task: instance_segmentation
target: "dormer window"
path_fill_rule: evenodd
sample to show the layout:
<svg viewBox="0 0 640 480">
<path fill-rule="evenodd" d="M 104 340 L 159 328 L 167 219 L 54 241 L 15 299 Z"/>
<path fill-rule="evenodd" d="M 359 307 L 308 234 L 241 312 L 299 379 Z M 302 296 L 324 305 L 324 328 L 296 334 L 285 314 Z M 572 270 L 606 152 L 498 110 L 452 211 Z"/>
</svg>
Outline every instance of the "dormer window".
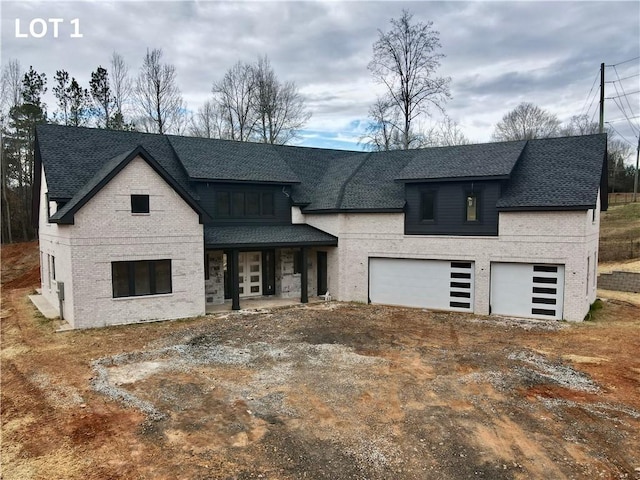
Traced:
<svg viewBox="0 0 640 480">
<path fill-rule="evenodd" d="M 428 222 L 433 222 L 435 219 L 435 192 L 431 191 L 422 191 L 421 193 L 420 220 Z"/>
<path fill-rule="evenodd" d="M 131 196 L 131 212 L 135 214 L 148 214 L 150 210 L 149 209 L 149 195 L 133 194 Z"/>
<path fill-rule="evenodd" d="M 466 221 L 470 222 L 473 221 L 478 221 L 478 195 L 475 193 L 471 193 L 466 195 L 466 202 L 465 207 L 466 217 Z"/>
</svg>

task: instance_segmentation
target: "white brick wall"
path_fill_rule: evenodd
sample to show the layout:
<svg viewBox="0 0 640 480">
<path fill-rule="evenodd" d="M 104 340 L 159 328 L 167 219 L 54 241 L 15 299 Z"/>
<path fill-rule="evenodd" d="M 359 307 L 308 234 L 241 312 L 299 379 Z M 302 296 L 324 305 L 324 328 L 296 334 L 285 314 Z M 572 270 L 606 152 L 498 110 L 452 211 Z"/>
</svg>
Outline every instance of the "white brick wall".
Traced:
<svg viewBox="0 0 640 480">
<path fill-rule="evenodd" d="M 74 225 L 62 226 L 46 225 L 46 216 L 41 216 L 40 249 L 52 248 L 60 255 L 68 248 L 71 263 L 60 265 L 59 278 L 65 281 L 66 304 L 65 315 L 75 328 L 97 327 L 116 324 L 204 315 L 205 303 L 203 267 L 203 229 L 196 214 L 161 177 L 142 158 L 136 158 L 76 213 Z M 121 298 L 112 298 L 111 262 L 122 261 L 149 260 L 172 259 L 172 294 Z M 150 194 L 150 213 L 145 215 L 131 213 L 130 194 Z"/>
<path fill-rule="evenodd" d="M 474 311 L 479 314 L 489 314 L 490 268 L 492 262 L 555 263 L 565 265 L 564 319 L 578 321 L 583 319 L 595 297 L 592 284 L 588 296 L 586 286 L 587 277 L 586 264 L 588 255 L 594 256 L 599 232 L 599 214 L 596 221 L 592 223 L 591 212 L 582 211 L 561 212 L 502 212 L 499 217 L 499 235 L 495 237 L 404 235 L 404 214 L 334 214 L 328 215 L 308 214 L 303 216 L 306 223 L 339 237 L 338 249 L 331 249 L 328 259 L 329 290 L 338 300 L 368 302 L 368 257 L 391 257 L 473 261 L 475 268 L 475 288 Z"/>
</svg>

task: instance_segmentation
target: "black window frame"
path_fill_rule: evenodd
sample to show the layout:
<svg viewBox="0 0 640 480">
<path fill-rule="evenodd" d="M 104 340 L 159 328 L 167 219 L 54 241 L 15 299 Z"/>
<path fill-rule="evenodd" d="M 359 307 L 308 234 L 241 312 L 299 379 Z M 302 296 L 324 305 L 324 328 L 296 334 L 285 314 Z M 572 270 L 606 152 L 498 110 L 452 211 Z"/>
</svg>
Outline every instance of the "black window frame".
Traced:
<svg viewBox="0 0 640 480">
<path fill-rule="evenodd" d="M 215 194 L 215 212 L 217 218 L 232 220 L 243 219 L 250 219 L 271 218 L 275 218 L 275 197 L 274 192 L 268 192 L 252 190 L 239 191 L 237 190 L 217 190 Z M 224 208 L 221 207 L 221 200 L 223 200 Z"/>
<path fill-rule="evenodd" d="M 172 267 L 172 263 L 171 259 L 161 259 L 159 260 L 151 260 L 121 261 L 111 262 L 112 284 L 112 298 L 120 298 L 141 297 L 154 295 L 173 294 Z M 149 293 L 136 293 L 136 265 L 141 265 L 146 264 L 148 271 Z M 168 291 L 158 291 L 157 267 L 164 262 L 168 262 Z M 116 286 L 116 268 L 124 265 L 126 272 L 127 294 L 122 294 Z"/>
<path fill-rule="evenodd" d="M 216 216 L 223 218 L 227 218 L 231 217 L 231 195 L 229 191 L 216 191 L 214 196 L 215 200 L 215 208 Z M 223 203 L 225 204 L 223 209 Z M 222 203 L 221 200 L 224 200 Z"/>
<path fill-rule="evenodd" d="M 435 190 L 430 189 L 428 190 L 420 190 L 420 203 L 419 218 L 421 223 L 436 223 L 436 204 L 437 198 Z M 425 208 L 426 204 L 425 199 L 430 197 L 431 201 L 431 218 L 425 218 Z"/>
<path fill-rule="evenodd" d="M 473 224 L 477 223 L 481 223 L 481 212 L 480 207 L 481 197 L 481 193 L 477 191 L 473 190 L 469 190 L 465 192 L 464 201 L 464 208 L 463 210 L 464 222 Z M 467 202 L 469 197 L 475 197 L 475 211 L 476 217 L 473 221 L 468 218 L 468 209 Z"/>
<path fill-rule="evenodd" d="M 131 204 L 131 214 L 150 214 L 150 202 L 148 194 L 130 194 Z"/>
</svg>

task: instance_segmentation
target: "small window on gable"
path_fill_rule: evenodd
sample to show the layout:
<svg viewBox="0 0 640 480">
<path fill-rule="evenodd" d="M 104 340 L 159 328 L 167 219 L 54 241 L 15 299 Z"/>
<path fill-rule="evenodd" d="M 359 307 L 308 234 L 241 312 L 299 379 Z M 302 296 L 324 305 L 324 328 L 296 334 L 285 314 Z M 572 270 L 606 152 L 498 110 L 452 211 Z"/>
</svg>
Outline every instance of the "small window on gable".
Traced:
<svg viewBox="0 0 640 480">
<path fill-rule="evenodd" d="M 131 213 L 149 213 L 149 195 L 131 194 Z"/>
<path fill-rule="evenodd" d="M 422 221 L 435 221 L 435 197 L 434 192 L 430 191 L 422 191 L 421 196 L 420 217 Z"/>
<path fill-rule="evenodd" d="M 478 221 L 478 195 L 474 193 L 466 194 L 466 201 L 465 205 L 466 217 L 465 216 L 466 221 Z"/>
</svg>

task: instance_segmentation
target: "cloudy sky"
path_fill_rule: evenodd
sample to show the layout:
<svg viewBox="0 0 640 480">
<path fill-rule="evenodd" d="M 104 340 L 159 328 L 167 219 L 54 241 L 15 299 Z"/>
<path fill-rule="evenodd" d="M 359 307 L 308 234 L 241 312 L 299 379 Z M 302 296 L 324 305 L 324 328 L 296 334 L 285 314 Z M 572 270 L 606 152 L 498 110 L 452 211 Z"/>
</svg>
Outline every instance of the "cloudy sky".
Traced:
<svg viewBox="0 0 640 480">
<path fill-rule="evenodd" d="M 379 28 L 387 31 L 390 19 L 400 17 L 403 7 L 413 12 L 415 21 L 431 22 L 440 35 L 444 58 L 438 74 L 451 77 L 452 98 L 446 106 L 447 114 L 460 124 L 465 134 L 474 141 L 489 141 L 494 126 L 506 112 L 525 100 L 553 112 L 563 121 L 583 112 L 596 120 L 600 62 L 606 66 L 607 95 L 604 118 L 629 142 L 637 143 L 637 131 L 626 121 L 621 106 L 637 128 L 640 123 L 640 2 L 579 1 L 567 2 L 465 2 L 333 1 L 329 2 L 269 1 L 255 2 L 241 1 L 33 1 L 0 1 L 2 24 L 2 64 L 17 58 L 25 70 L 31 65 L 38 71 L 46 73 L 50 83 L 47 101 L 51 112 L 56 104 L 50 93 L 54 71 L 63 68 L 87 87 L 91 72 L 99 65 L 107 66 L 114 50 L 123 56 L 135 76 L 147 48 L 162 48 L 165 61 L 175 65 L 180 88 L 189 110 L 194 111 L 211 96 L 211 84 L 238 60 L 252 62 L 266 53 L 280 79 L 295 81 L 313 114 L 298 143 L 308 146 L 361 149 L 357 142 L 366 124 L 368 107 L 381 91 L 367 69 Z M 28 27 L 34 19 L 62 18 L 56 39 L 51 22 L 43 38 L 31 38 Z M 77 25 L 82 38 L 71 38 Z M 41 33 L 41 24 L 34 24 L 36 33 Z"/>
</svg>

